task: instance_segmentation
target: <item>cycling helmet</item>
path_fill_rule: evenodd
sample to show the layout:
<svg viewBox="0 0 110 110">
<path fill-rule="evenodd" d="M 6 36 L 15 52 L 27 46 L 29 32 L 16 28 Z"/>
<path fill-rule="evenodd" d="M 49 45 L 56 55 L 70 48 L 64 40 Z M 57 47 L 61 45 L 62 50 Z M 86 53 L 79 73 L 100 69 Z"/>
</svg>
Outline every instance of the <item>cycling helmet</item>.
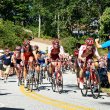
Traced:
<svg viewBox="0 0 110 110">
<path fill-rule="evenodd" d="M 91 46 L 94 44 L 94 39 L 92 38 L 87 38 L 85 41 L 86 45 Z"/>
<path fill-rule="evenodd" d="M 21 50 L 21 46 L 16 46 L 15 50 L 20 51 Z"/>
</svg>

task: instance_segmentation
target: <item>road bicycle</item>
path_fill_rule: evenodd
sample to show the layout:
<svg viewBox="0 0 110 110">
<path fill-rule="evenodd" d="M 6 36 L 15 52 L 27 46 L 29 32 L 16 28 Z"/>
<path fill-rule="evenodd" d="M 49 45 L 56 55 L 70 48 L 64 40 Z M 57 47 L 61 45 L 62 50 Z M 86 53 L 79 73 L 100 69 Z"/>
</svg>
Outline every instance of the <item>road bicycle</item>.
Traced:
<svg viewBox="0 0 110 110">
<path fill-rule="evenodd" d="M 54 93 L 56 91 L 57 89 L 60 94 L 63 90 L 63 76 L 61 70 L 59 70 L 58 63 L 60 61 L 53 61 L 51 62 L 56 62 L 55 69 L 55 71 L 52 75 L 52 89 Z"/>
<path fill-rule="evenodd" d="M 32 92 L 34 88 L 37 89 L 38 89 L 38 83 L 37 72 L 35 70 L 35 65 L 33 63 L 33 69 L 31 70 L 30 71 L 28 67 L 28 69 L 27 82 L 27 89 L 31 91 Z"/>
<path fill-rule="evenodd" d="M 96 99 L 100 96 L 100 90 L 101 92 L 100 88 L 101 89 L 100 83 L 100 79 L 97 68 L 96 69 L 94 65 L 93 67 L 93 63 L 97 62 L 92 60 L 91 60 L 87 62 L 87 67 L 85 69 L 84 76 L 84 80 L 83 78 L 84 82 L 84 87 L 85 88 L 81 89 L 82 96 L 87 96 L 87 94 L 90 88 L 91 94 L 92 92 L 92 97 Z"/>
</svg>

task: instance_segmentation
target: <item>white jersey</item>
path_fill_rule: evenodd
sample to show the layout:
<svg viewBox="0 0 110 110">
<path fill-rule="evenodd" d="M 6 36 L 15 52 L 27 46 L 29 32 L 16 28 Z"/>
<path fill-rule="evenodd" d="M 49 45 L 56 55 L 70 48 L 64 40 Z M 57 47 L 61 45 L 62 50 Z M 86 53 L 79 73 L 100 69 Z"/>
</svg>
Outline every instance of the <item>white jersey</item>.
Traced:
<svg viewBox="0 0 110 110">
<path fill-rule="evenodd" d="M 99 57 L 99 52 L 98 54 L 97 48 L 94 48 L 91 50 L 88 49 L 87 51 L 87 45 L 81 45 L 81 48 L 80 46 L 78 57 L 80 56 L 83 57 L 88 57 L 90 54 L 94 56 L 94 55 L 98 57 Z"/>
</svg>

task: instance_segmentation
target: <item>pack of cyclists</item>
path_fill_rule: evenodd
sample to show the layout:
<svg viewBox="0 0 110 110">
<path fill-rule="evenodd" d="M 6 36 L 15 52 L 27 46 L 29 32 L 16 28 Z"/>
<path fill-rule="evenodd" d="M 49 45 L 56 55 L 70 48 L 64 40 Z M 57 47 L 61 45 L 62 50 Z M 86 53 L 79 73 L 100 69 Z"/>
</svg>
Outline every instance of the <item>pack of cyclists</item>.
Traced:
<svg viewBox="0 0 110 110">
<path fill-rule="evenodd" d="M 74 50 L 73 55 L 70 56 L 70 55 L 64 52 L 64 49 L 63 46 L 60 45 L 60 43 L 58 39 L 56 39 L 52 41 L 52 45 L 48 47 L 47 53 L 41 50 L 39 50 L 39 46 L 38 45 L 35 45 L 33 46 L 30 44 L 30 40 L 24 40 L 22 46 L 16 46 L 15 50 L 12 52 L 9 50 L 9 48 L 7 48 L 4 50 L 4 54 L 0 56 L 0 61 L 2 61 L 3 67 L 4 68 L 4 74 L 3 75 L 4 76 L 4 79 L 5 79 L 4 82 L 6 83 L 6 81 L 9 74 L 10 68 L 13 67 L 16 73 L 18 81 L 20 81 L 23 77 L 24 87 L 26 88 L 27 87 L 27 77 L 29 73 L 32 72 L 33 70 L 36 71 L 35 74 L 40 74 L 41 67 L 43 67 L 43 70 L 46 75 L 42 76 L 45 77 L 46 75 L 49 75 L 51 78 L 53 74 L 55 73 L 56 70 L 56 67 L 57 67 L 57 71 L 59 71 L 59 73 L 62 72 L 62 67 L 65 67 L 66 70 L 66 67 L 71 67 L 68 69 L 73 68 L 74 71 L 76 72 L 76 76 L 77 76 L 77 82 L 80 89 L 83 89 L 84 88 L 84 83 L 86 82 L 84 81 L 84 75 L 86 70 L 85 68 L 87 67 L 87 65 L 90 60 L 94 60 L 95 59 L 96 61 L 93 61 L 91 64 L 93 67 L 105 68 L 101 70 L 106 70 L 107 67 L 107 78 L 108 78 L 109 84 L 110 85 L 110 40 L 102 44 L 99 44 L 99 39 L 96 39 L 95 40 L 93 38 L 88 38 L 85 40 L 85 44 L 82 45 L 78 43 L 77 42 L 76 49 Z M 97 48 L 108 48 L 108 56 L 104 56 L 103 57 L 99 55 L 98 51 L 97 51 Z M 74 56 L 74 60 L 72 60 L 72 57 Z M 48 74 L 47 74 L 47 71 L 48 71 Z M 109 38 L 110 38 L 110 35 Z M 2 67 L 1 68 L 2 69 Z"/>
</svg>

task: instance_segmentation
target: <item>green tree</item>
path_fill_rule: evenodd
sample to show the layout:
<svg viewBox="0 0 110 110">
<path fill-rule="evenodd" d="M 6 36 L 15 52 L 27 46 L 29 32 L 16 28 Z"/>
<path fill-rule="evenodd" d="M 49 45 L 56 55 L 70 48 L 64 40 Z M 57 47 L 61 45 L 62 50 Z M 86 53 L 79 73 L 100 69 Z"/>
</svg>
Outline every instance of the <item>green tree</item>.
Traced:
<svg viewBox="0 0 110 110">
<path fill-rule="evenodd" d="M 103 14 L 100 18 L 100 32 L 99 30 L 100 34 L 102 34 L 108 33 L 109 30 L 110 32 L 110 8 L 106 8 L 104 12 L 103 13 Z"/>
</svg>

